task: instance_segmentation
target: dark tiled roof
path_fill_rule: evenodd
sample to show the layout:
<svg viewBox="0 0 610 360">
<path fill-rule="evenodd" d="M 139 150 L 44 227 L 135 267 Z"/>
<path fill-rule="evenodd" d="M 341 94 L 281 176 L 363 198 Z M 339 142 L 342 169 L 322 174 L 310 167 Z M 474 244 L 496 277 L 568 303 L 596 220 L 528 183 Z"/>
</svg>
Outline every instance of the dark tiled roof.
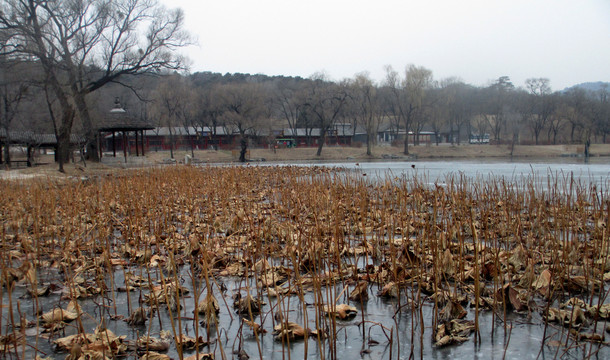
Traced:
<svg viewBox="0 0 610 360">
<path fill-rule="evenodd" d="M 98 126 L 98 131 L 124 131 L 147 130 L 151 130 L 155 128 L 152 124 L 144 120 L 129 116 L 126 112 L 121 113 L 119 112 L 111 112 L 102 120 Z"/>
<path fill-rule="evenodd" d="M 115 101 L 115 107 L 110 112 L 106 114 L 97 127 L 98 131 L 125 131 L 146 130 L 150 130 L 155 128 L 153 125 L 146 121 L 132 116 L 125 110 L 121 106 L 118 97 Z"/>
<path fill-rule="evenodd" d="M 25 144 L 37 146 L 49 146 L 57 144 L 57 142 L 55 134 L 41 133 L 37 133 L 30 131 L 9 131 L 8 133 L 10 142 L 13 144 Z M 71 144 L 76 144 L 84 142 L 84 137 L 78 134 L 71 134 Z M 6 136 L 6 132 L 4 129 L 0 129 L 0 138 L 5 140 Z"/>
</svg>

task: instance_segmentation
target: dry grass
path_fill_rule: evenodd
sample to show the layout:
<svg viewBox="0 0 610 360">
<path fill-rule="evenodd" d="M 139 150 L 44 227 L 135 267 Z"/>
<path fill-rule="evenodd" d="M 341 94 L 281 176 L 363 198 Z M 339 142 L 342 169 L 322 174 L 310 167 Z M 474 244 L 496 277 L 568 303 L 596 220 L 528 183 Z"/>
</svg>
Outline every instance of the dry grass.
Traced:
<svg viewBox="0 0 610 360">
<path fill-rule="evenodd" d="M 315 161 L 320 160 L 337 161 L 375 159 L 382 159 L 392 157 L 399 159 L 406 158 L 401 147 L 381 146 L 373 147 L 372 156 L 366 155 L 366 147 L 347 147 L 325 146 L 320 157 L 316 156 L 316 148 L 277 149 L 275 152 L 271 149 L 251 149 L 249 157 L 254 160 L 263 159 L 270 161 Z M 409 148 L 410 156 L 415 156 L 419 159 L 450 158 L 510 158 L 510 148 L 506 145 L 467 145 L 453 146 L 444 144 L 439 146 L 433 145 L 413 146 Z M 581 145 L 546 145 L 544 146 L 516 146 L 513 156 L 518 157 L 534 158 L 557 157 L 564 155 L 582 154 L 584 150 Z M 195 159 L 205 162 L 229 162 L 237 160 L 234 152 L 226 150 L 217 151 L 209 150 L 203 151 L 195 151 Z M 596 144 L 591 147 L 591 156 L 610 156 L 610 144 Z M 146 157 L 153 163 L 158 163 L 170 157 L 168 151 L 162 152 L 149 152 Z M 183 161 L 186 154 L 190 155 L 191 151 L 175 151 L 175 158 L 179 161 Z"/>
</svg>

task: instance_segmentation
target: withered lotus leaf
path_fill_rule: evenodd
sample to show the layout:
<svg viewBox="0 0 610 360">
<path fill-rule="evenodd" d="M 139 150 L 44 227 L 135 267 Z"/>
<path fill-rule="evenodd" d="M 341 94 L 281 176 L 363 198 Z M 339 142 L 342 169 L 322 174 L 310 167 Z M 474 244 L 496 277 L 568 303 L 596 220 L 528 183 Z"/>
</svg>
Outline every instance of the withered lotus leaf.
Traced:
<svg viewBox="0 0 610 360">
<path fill-rule="evenodd" d="M 520 269 L 525 267 L 528 262 L 528 253 L 524 246 L 520 244 L 513 250 L 511 257 L 509 259 L 509 264 L 514 265 L 515 269 L 520 270 Z"/>
<path fill-rule="evenodd" d="M 475 328 L 474 322 L 472 321 L 455 319 L 453 320 L 444 322 L 437 327 L 434 338 L 436 347 L 441 347 L 449 345 L 462 343 L 468 340 L 470 335 Z"/>
<path fill-rule="evenodd" d="M 590 278 L 583 276 L 569 276 L 564 283 L 564 285 L 568 291 L 573 292 L 588 292 L 596 289 L 600 289 L 602 286 L 601 282 L 597 279 Z"/>
<path fill-rule="evenodd" d="M 274 327 L 273 335 L 275 336 L 275 340 L 299 340 L 303 339 L 311 333 L 311 330 L 307 329 L 296 323 L 286 321 L 288 322 L 282 322 Z"/>
<path fill-rule="evenodd" d="M 527 266 L 525 270 L 521 276 L 518 285 L 523 288 L 527 289 L 531 288 L 536 280 L 534 269 L 534 266 L 532 261 L 530 261 Z"/>
<path fill-rule="evenodd" d="M 602 333 L 588 332 L 585 333 L 577 333 L 577 337 L 579 341 L 602 342 L 604 342 L 606 336 Z"/>
<path fill-rule="evenodd" d="M 551 272 L 547 269 L 546 269 L 541 272 L 536 281 L 532 284 L 535 290 L 544 295 L 546 295 L 549 291 L 550 286 L 551 282 Z"/>
<path fill-rule="evenodd" d="M 132 312 L 132 313 L 126 321 L 129 325 L 133 325 L 137 326 L 144 325 L 146 322 L 148 318 L 148 310 L 142 307 L 138 307 L 137 309 Z"/>
<path fill-rule="evenodd" d="M 343 320 L 351 319 L 357 315 L 357 310 L 355 307 L 344 304 L 339 304 L 334 307 L 327 305 L 323 306 L 323 311 L 328 314 L 336 317 Z"/>
<path fill-rule="evenodd" d="M 146 350 L 157 352 L 161 351 L 162 352 L 169 350 L 170 345 L 168 341 L 153 337 L 147 336 L 142 336 L 137 339 L 137 349 L 140 351 L 148 351 Z"/>
<path fill-rule="evenodd" d="M 55 340 L 54 343 L 58 348 L 59 350 L 66 351 L 70 352 L 72 348 L 78 345 L 79 347 L 87 344 L 95 342 L 96 338 L 95 334 L 88 333 L 86 334 L 75 334 L 60 338 Z"/>
<path fill-rule="evenodd" d="M 0 336 L 0 351 L 5 352 L 15 348 L 15 346 L 20 346 L 26 344 L 26 337 L 20 332 L 13 332 L 6 335 Z"/>
<path fill-rule="evenodd" d="M 563 326 L 577 329 L 586 324 L 587 320 L 584 311 L 580 308 L 581 307 L 577 305 L 570 309 L 560 309 L 552 307 L 548 309 L 548 313 L 545 319 L 550 322 L 556 322 Z"/>
<path fill-rule="evenodd" d="M 222 276 L 241 276 L 244 274 L 245 270 L 244 266 L 240 263 L 236 262 L 229 265 L 223 270 L 221 271 L 219 275 Z"/>
<path fill-rule="evenodd" d="M 259 277 L 259 287 L 267 288 L 268 287 L 272 287 L 283 282 L 286 278 L 285 274 L 281 273 L 279 269 L 274 269 L 268 268 L 267 271 L 261 273 Z"/>
<path fill-rule="evenodd" d="M 252 314 L 254 315 L 260 313 L 262 306 L 266 303 L 249 295 L 242 297 L 241 294 L 237 293 L 234 298 L 234 307 L 237 312 L 243 315 Z"/>
<path fill-rule="evenodd" d="M 384 298 L 398 298 L 399 294 L 399 290 L 398 285 L 394 282 L 389 282 L 379 291 L 377 295 Z"/>
<path fill-rule="evenodd" d="M 595 318 L 600 317 L 598 318 L 606 319 L 610 318 L 610 304 L 602 304 L 604 305 L 596 306 L 592 306 L 587 308 L 587 312 L 591 315 L 591 317 Z"/>
<path fill-rule="evenodd" d="M 453 275 L 455 272 L 455 266 L 454 262 L 453 257 L 450 250 L 447 248 L 444 252 L 441 258 L 441 269 L 443 273 L 449 276 Z"/>
<path fill-rule="evenodd" d="M 51 287 L 47 285 L 39 287 L 38 287 L 34 289 L 28 289 L 28 294 L 32 297 L 43 297 L 49 295 L 51 292 Z"/>
<path fill-rule="evenodd" d="M 509 283 L 503 286 L 496 294 L 496 298 L 500 303 L 507 302 L 509 309 L 512 309 L 517 312 L 527 310 L 528 308 L 528 301 L 526 292 L 521 292 L 516 289 Z"/>
<path fill-rule="evenodd" d="M 174 341 L 182 346 L 187 349 L 195 349 L 196 347 L 200 347 L 204 346 L 208 344 L 208 342 L 204 340 L 202 336 L 200 336 L 197 338 L 185 335 L 186 334 L 180 334 L 174 338 Z"/>
<path fill-rule="evenodd" d="M 208 293 L 204 299 L 198 304 L 197 311 L 201 314 L 206 314 L 212 312 L 218 314 L 220 310 L 220 307 L 218 302 L 216 298 L 212 293 Z"/>
<path fill-rule="evenodd" d="M 214 355 L 211 353 L 201 353 L 199 354 L 194 354 L 190 356 L 184 358 L 184 360 L 212 360 L 214 359 Z"/>
<path fill-rule="evenodd" d="M 62 321 L 67 322 L 75 320 L 78 316 L 78 313 L 72 311 L 66 310 L 59 308 L 54 308 L 54 309 L 42 315 L 42 319 L 45 323 L 49 324 Z"/>
<path fill-rule="evenodd" d="M 365 281 L 359 281 L 354 289 L 350 292 L 349 299 L 352 301 L 360 302 L 364 302 L 368 301 L 369 297 L 368 292 L 368 283 Z"/>
<path fill-rule="evenodd" d="M 266 259 L 261 259 L 263 260 L 260 260 L 251 267 L 251 271 L 253 271 L 259 273 L 266 271 L 272 267 Z"/>
<path fill-rule="evenodd" d="M 158 353 L 153 351 L 150 351 L 146 353 L 139 358 L 141 360 L 171 360 L 171 358 L 167 355 Z"/>
<path fill-rule="evenodd" d="M 201 301 L 199 303 L 196 311 L 200 314 L 204 316 L 203 320 L 205 324 L 210 325 L 216 325 L 218 322 L 218 315 L 220 311 L 220 307 L 218 302 L 216 298 L 210 293 L 208 293 L 205 298 Z"/>
<path fill-rule="evenodd" d="M 455 319 L 462 319 L 467 315 L 467 311 L 463 308 L 461 304 L 452 300 L 450 300 L 440 312 L 439 316 L 442 321 L 449 321 Z"/>
<path fill-rule="evenodd" d="M 264 329 L 261 329 L 261 328 L 260 324 L 256 323 L 255 321 L 251 321 L 246 319 L 243 319 L 244 324 L 245 324 L 251 329 L 252 329 L 254 334 L 259 334 L 268 332 Z"/>
<path fill-rule="evenodd" d="M 273 287 L 268 287 L 267 289 L 267 293 L 269 297 L 276 297 L 287 294 L 293 292 L 290 287 L 282 287 L 277 286 Z"/>
</svg>

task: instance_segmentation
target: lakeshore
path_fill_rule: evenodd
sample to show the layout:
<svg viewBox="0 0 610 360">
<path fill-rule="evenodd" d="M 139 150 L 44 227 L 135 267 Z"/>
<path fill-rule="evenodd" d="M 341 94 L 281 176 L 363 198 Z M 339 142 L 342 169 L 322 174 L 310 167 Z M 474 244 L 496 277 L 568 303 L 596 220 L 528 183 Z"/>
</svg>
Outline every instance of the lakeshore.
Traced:
<svg viewBox="0 0 610 360">
<path fill-rule="evenodd" d="M 409 146 L 409 155 L 404 155 L 404 147 L 384 146 L 374 146 L 371 156 L 366 155 L 366 147 L 346 147 L 328 146 L 323 148 L 321 156 L 316 156 L 316 148 L 261 149 L 250 149 L 248 153 L 249 162 L 322 162 L 359 162 L 388 160 L 392 161 L 459 160 L 514 160 L 518 161 L 563 159 L 568 158 L 584 158 L 584 145 L 519 145 L 514 148 L 511 156 L 510 145 L 454 145 L 442 144 L 438 146 L 434 145 Z M 25 178 L 42 176 L 63 177 L 101 174 L 118 170 L 116 169 L 147 167 L 174 163 L 179 164 L 184 163 L 187 154 L 194 164 L 237 163 L 236 150 L 176 150 L 172 161 L 169 151 L 148 151 L 144 157 L 127 156 L 127 162 L 121 154 L 117 153 L 117 157 L 105 156 L 100 163 L 84 162 L 79 161 L 65 165 L 65 174 L 59 173 L 51 155 L 40 155 L 36 161 L 40 164 L 30 168 L 13 168 L 8 171 L 0 169 L 0 178 Z M 591 158 L 598 162 L 606 162 L 610 165 L 610 144 L 593 144 L 590 149 Z"/>
</svg>

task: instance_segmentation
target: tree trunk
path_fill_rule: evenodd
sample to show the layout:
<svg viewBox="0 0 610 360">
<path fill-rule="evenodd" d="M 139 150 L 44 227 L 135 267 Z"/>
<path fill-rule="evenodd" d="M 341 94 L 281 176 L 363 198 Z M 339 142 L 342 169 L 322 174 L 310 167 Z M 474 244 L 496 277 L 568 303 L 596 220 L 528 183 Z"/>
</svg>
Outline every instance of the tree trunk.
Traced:
<svg viewBox="0 0 610 360">
<path fill-rule="evenodd" d="M 191 137 L 191 142 L 190 140 L 191 146 L 191 153 L 193 160 L 195 156 L 194 153 L 194 145 L 195 147 L 193 139 Z"/>
<path fill-rule="evenodd" d="M 372 156 L 371 141 L 370 136 L 371 138 L 370 133 L 367 133 L 367 141 L 366 139 L 367 147 L 367 153 L 366 151 L 367 156 Z"/>
<path fill-rule="evenodd" d="M 64 123 L 60 127 L 57 136 L 57 160 L 59 164 L 59 172 L 65 172 L 64 168 L 64 164 L 68 163 L 70 158 L 70 146 L 71 120 L 69 125 Z"/>
<path fill-rule="evenodd" d="M 511 140 L 510 154 L 511 160 L 513 157 L 514 151 L 518 135 L 518 134 L 513 133 L 512 142 Z"/>
<path fill-rule="evenodd" d="M 85 132 L 86 150 L 86 158 L 91 161 L 100 162 L 98 145 L 96 139 L 96 132 L 93 126 L 90 115 L 88 107 L 86 103 L 85 95 L 73 89 L 75 104 Z"/>
<path fill-rule="evenodd" d="M 409 137 L 409 127 L 411 122 L 410 117 L 410 113 L 407 113 L 405 119 L 405 133 L 404 152 L 403 150 L 404 155 L 409 155 L 409 149 L 408 145 Z"/>
<path fill-rule="evenodd" d="M 173 159 L 174 159 L 174 136 L 171 127 L 169 127 L 170 145 L 170 158 Z"/>
<path fill-rule="evenodd" d="M 324 145 L 325 141 L 326 129 L 321 129 L 322 133 L 320 135 L 318 139 L 318 146 L 316 154 L 317 157 L 321 156 L 322 149 Z"/>
<path fill-rule="evenodd" d="M 242 137 L 240 141 L 240 154 L 239 161 L 242 162 L 246 162 L 247 143 L 247 139 L 246 137 L 242 135 Z"/>
<path fill-rule="evenodd" d="M 10 160 L 11 162 L 10 155 L 10 142 L 8 136 L 7 137 L 5 143 L 4 145 L 3 143 L 4 149 L 4 162 L 9 169 L 10 167 Z"/>
</svg>

